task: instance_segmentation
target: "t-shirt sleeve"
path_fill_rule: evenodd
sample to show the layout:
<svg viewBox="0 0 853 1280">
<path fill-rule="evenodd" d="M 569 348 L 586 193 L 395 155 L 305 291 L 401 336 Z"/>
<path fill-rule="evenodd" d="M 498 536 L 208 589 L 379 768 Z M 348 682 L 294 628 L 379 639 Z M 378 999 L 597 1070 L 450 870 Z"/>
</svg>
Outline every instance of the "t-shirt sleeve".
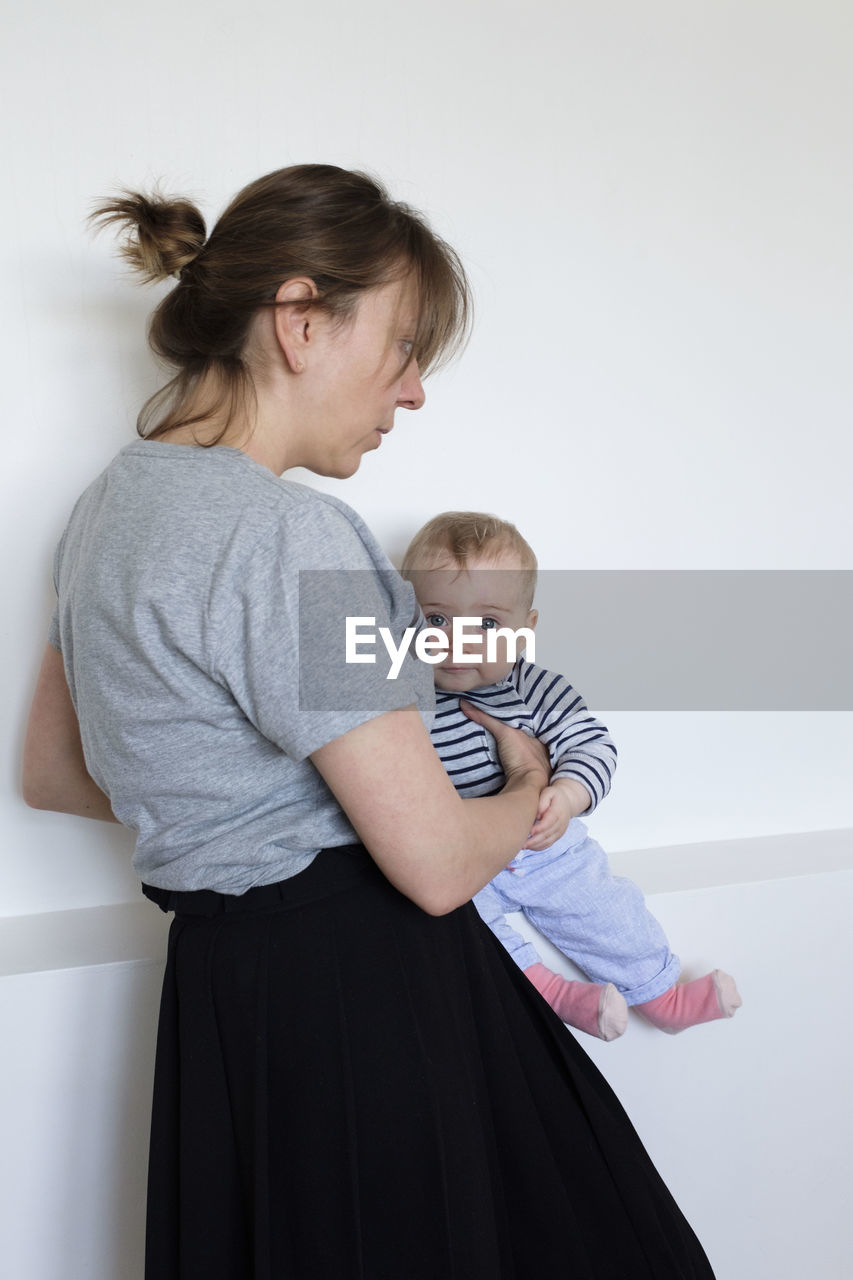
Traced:
<svg viewBox="0 0 853 1280">
<path fill-rule="evenodd" d="M 52 647 L 61 652 L 62 648 L 58 600 L 57 598 L 49 624 L 47 638 Z M 58 581 L 61 549 L 64 541 L 64 534 L 54 552 L 53 565 L 53 584 L 58 598 Z"/>
<path fill-rule="evenodd" d="M 248 721 L 290 758 L 298 761 L 351 729 L 390 710 L 415 704 L 428 728 L 434 707 L 432 672 L 400 646 L 415 633 L 417 611 L 412 588 L 394 570 L 364 526 L 350 518 L 345 509 L 314 498 L 283 517 L 274 535 L 258 540 L 247 557 L 229 569 L 230 587 L 221 587 L 217 631 L 217 678 L 225 683 Z M 392 667 L 389 646 L 401 655 Z"/>
<path fill-rule="evenodd" d="M 59 621 L 58 605 L 54 607 L 48 628 L 47 639 L 51 646 L 60 652 L 62 650 Z"/>
</svg>

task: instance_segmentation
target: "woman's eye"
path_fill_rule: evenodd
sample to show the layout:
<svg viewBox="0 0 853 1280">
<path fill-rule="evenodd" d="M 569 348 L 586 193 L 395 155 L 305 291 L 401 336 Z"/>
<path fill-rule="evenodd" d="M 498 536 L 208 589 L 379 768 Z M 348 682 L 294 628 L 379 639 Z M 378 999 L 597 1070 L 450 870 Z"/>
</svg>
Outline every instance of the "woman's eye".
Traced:
<svg viewBox="0 0 853 1280">
<path fill-rule="evenodd" d="M 407 359 L 411 355 L 413 348 L 413 340 L 406 340 L 400 339 L 400 346 Z"/>
<path fill-rule="evenodd" d="M 426 621 L 428 625 L 433 627 L 442 628 L 448 625 L 448 620 L 441 614 L 434 613 L 426 616 Z"/>
</svg>

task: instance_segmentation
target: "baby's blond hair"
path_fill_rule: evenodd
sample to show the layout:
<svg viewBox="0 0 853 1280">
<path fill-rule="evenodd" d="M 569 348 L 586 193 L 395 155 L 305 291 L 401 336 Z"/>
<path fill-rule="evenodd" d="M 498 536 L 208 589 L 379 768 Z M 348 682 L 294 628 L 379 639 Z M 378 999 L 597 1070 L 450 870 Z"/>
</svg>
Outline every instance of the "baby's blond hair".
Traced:
<svg viewBox="0 0 853 1280">
<path fill-rule="evenodd" d="M 528 609 L 532 606 L 537 576 L 537 561 L 533 550 L 514 525 L 491 514 L 467 511 L 451 511 L 441 513 L 430 520 L 415 534 L 404 556 L 401 569 L 402 576 L 408 580 L 415 570 L 434 567 L 437 559 L 444 555 L 461 569 L 465 569 L 470 559 L 497 559 L 505 553 L 516 554 L 520 562 L 520 593 L 524 607 Z"/>
</svg>

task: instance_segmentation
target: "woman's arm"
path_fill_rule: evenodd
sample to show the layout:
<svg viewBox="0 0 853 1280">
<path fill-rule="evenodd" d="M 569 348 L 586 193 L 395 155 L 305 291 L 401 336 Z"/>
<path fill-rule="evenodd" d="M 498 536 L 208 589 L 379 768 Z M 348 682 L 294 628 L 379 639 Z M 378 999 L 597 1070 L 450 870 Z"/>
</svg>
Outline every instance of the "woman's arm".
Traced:
<svg viewBox="0 0 853 1280">
<path fill-rule="evenodd" d="M 26 803 L 33 807 L 115 822 L 108 798 L 89 775 L 85 765 L 78 721 L 67 685 L 61 654 L 48 643 L 43 659 L 31 708 L 23 755 L 22 791 Z"/>
<path fill-rule="evenodd" d="M 472 707 L 468 714 L 495 734 L 507 782 L 498 796 L 463 800 L 457 796 L 414 706 L 390 711 L 355 728 L 311 754 L 312 759 L 385 876 L 403 893 L 431 915 L 443 915 L 467 901 L 512 860 L 525 843 L 535 816 L 539 794 L 548 781 L 548 756 L 539 742 Z"/>
<path fill-rule="evenodd" d="M 470 714 L 496 736 L 507 782 L 499 796 L 462 800 L 453 788 L 414 706 L 389 712 L 353 729 L 310 756 L 384 874 L 399 889 L 430 914 L 441 915 L 466 902 L 515 856 L 526 840 L 535 816 L 539 794 L 548 781 L 548 754 L 539 742 L 471 707 Z M 116 822 L 107 798 L 86 770 L 77 718 L 67 685 L 61 654 L 48 644 L 34 694 L 24 750 L 23 795 L 29 806 Z"/>
</svg>

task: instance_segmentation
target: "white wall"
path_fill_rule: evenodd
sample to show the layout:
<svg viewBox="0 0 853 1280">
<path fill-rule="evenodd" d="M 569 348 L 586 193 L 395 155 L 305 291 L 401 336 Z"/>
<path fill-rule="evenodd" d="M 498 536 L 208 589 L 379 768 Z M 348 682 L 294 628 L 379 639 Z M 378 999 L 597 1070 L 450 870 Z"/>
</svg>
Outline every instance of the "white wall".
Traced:
<svg viewBox="0 0 853 1280">
<path fill-rule="evenodd" d="M 151 183 L 196 195 L 211 218 L 242 183 L 278 165 L 314 158 L 378 171 L 398 195 L 425 209 L 466 258 L 478 295 L 478 323 L 466 356 L 428 388 L 428 404 L 416 417 L 400 412 L 396 432 L 348 483 L 327 482 L 362 512 L 394 554 L 424 517 L 451 506 L 491 508 L 518 521 L 548 568 L 853 568 L 851 389 L 853 183 L 849 171 L 853 37 L 845 7 L 829 0 L 804 5 L 767 0 L 650 3 L 535 0 L 530 4 L 437 0 L 426 12 L 375 1 L 322 0 L 311 6 L 252 0 L 244 7 L 192 0 L 134 8 L 53 2 L 21 12 L 5 48 L 4 258 L 7 421 L 3 487 L 5 623 L 0 628 L 0 669 L 9 730 L 2 745 L 0 915 L 128 900 L 134 893 L 125 834 L 26 812 L 15 792 L 20 734 L 49 612 L 51 551 L 76 493 L 132 433 L 136 410 L 157 376 L 143 344 L 144 319 L 157 295 L 122 278 L 109 238 L 90 239 L 82 224 L 93 199 L 118 185 Z M 599 829 L 612 848 L 853 825 L 851 715 L 668 715 L 611 714 L 624 761 Z M 572 674 L 570 646 L 542 657 Z"/>
<path fill-rule="evenodd" d="M 163 964 L 149 961 L 26 973 L 0 979 L 0 1007 L 6 1044 L 15 1043 L 15 1052 L 3 1054 L 0 1073 L 4 1133 L 0 1219 L 4 1274 L 28 1280 L 142 1280 L 147 1151 L 158 993 Z"/>
<path fill-rule="evenodd" d="M 649 0 L 529 0 L 437 0 L 426 8 L 344 0 L 150 3 L 143 8 L 54 0 L 19 11 L 3 47 L 3 349 L 7 401 L 2 505 L 3 579 L 0 668 L 7 732 L 0 747 L 0 916 L 17 917 L 134 899 L 127 833 L 25 809 L 16 792 L 21 732 L 49 615 L 51 551 L 76 493 L 132 433 L 136 410 L 158 376 L 144 350 L 143 321 L 157 295 L 122 280 L 108 238 L 89 239 L 82 224 L 92 200 L 118 186 L 151 183 L 197 196 L 210 219 L 242 183 L 278 165 L 316 159 L 371 169 L 430 217 L 466 259 L 478 294 L 478 325 L 464 360 L 429 386 L 425 410 L 399 417 L 398 429 L 352 481 L 331 487 L 359 509 L 394 554 L 428 514 L 453 506 L 490 508 L 518 521 L 547 568 L 853 568 L 850 495 L 853 181 L 850 176 L 853 32 L 846 6 L 831 0 Z M 608 717 L 621 749 L 620 774 L 595 828 L 612 849 L 853 826 L 851 715 L 617 712 Z M 571 672 L 571 650 L 541 657 Z"/>
</svg>

